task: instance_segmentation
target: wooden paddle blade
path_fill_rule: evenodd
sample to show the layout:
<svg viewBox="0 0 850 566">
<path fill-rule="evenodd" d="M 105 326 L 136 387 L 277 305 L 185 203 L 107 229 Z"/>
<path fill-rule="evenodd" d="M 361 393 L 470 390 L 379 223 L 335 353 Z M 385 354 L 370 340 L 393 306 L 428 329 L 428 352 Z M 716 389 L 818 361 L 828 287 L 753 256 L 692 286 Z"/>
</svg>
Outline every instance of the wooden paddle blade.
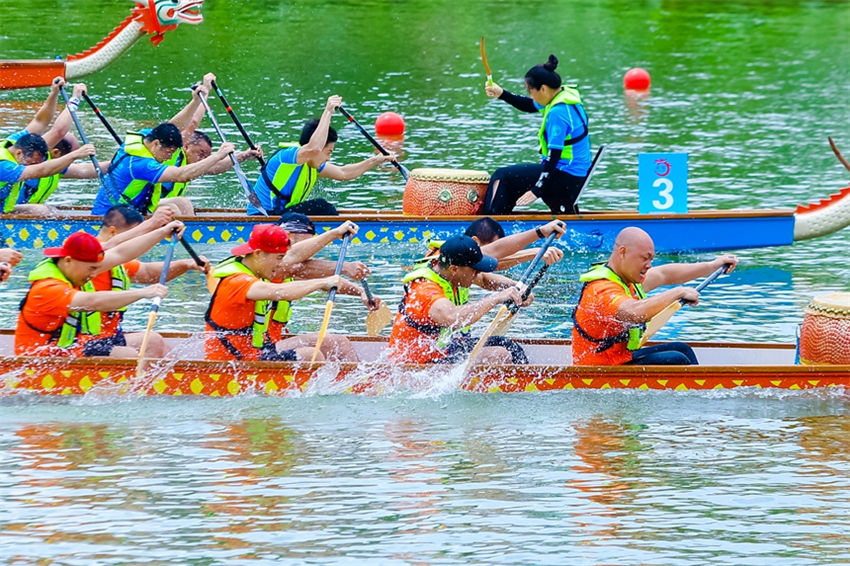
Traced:
<svg viewBox="0 0 850 566">
<path fill-rule="evenodd" d="M 495 324 L 494 329 L 491 336 L 504 336 L 512 324 L 515 317 L 517 311 L 515 312 L 509 312 L 500 320 Z"/>
<path fill-rule="evenodd" d="M 645 330 L 641 339 L 640 346 L 644 346 L 647 341 L 670 320 L 675 313 L 682 308 L 682 303 L 677 300 L 658 313 L 647 322 Z"/>
<path fill-rule="evenodd" d="M 376 311 L 369 311 L 366 320 L 366 324 L 367 334 L 370 336 L 378 336 L 381 332 L 393 319 L 393 315 L 389 308 L 386 305 L 382 304 Z"/>
<path fill-rule="evenodd" d="M 464 376 L 469 371 L 474 364 L 474 361 L 486 344 L 489 338 L 492 336 L 495 329 L 503 318 L 508 314 L 508 307 L 503 304 L 490 324 L 481 336 L 471 351 L 464 367 L 463 372 Z"/>
<path fill-rule="evenodd" d="M 319 331 L 312 358 L 311 363 L 316 362 L 317 357 L 326 334 L 329 324 L 331 314 L 334 304 L 333 300 L 328 300 L 326 303 L 326 307 L 321 327 Z"/>
</svg>

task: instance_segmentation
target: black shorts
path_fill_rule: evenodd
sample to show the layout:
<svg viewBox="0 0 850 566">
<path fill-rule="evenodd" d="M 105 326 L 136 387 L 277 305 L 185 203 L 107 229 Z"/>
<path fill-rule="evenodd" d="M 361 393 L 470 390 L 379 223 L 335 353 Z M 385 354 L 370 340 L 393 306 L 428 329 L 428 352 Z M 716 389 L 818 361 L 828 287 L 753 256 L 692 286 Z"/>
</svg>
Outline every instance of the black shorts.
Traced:
<svg viewBox="0 0 850 566">
<path fill-rule="evenodd" d="M 127 345 L 126 339 L 123 333 L 119 332 L 118 334 L 111 336 L 92 340 L 85 343 L 83 349 L 83 357 L 109 356 L 114 347 Z"/>
<path fill-rule="evenodd" d="M 277 351 L 272 344 L 271 348 L 264 348 L 259 356 L 259 360 L 264 361 L 285 361 L 289 362 L 299 360 L 295 350 L 287 350 Z"/>
<path fill-rule="evenodd" d="M 447 354 L 442 358 L 433 361 L 433 363 L 443 363 L 454 364 L 464 362 L 479 340 L 471 336 L 459 336 L 452 339 L 446 349 Z M 487 339 L 485 346 L 496 346 L 503 347 L 508 350 L 511 354 L 513 364 L 528 364 L 528 360 L 521 346 L 503 336 L 493 336 Z"/>
</svg>

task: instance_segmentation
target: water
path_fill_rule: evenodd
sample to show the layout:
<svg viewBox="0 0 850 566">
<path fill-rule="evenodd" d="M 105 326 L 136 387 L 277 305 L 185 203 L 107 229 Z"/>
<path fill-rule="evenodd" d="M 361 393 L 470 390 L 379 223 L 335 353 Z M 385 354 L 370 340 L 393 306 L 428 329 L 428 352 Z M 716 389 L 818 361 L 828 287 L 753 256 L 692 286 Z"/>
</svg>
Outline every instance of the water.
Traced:
<svg viewBox="0 0 850 566">
<path fill-rule="evenodd" d="M 391 390 L 377 397 L 348 397 L 320 387 L 300 398 L 145 399 L 98 394 L 72 400 L 4 399 L 0 405 L 0 561 L 8 563 L 363 564 L 830 564 L 849 563 L 847 405 L 845 392 L 561 392 L 550 394 L 482 395 Z M 381 111 L 399 111 L 408 123 L 405 140 L 393 143 L 407 166 L 486 169 L 532 159 L 538 120 L 484 97 L 477 41 L 483 33 L 496 81 L 516 93 L 527 68 L 555 52 L 565 79 L 579 81 L 590 113 L 593 143 L 610 145 L 587 194 L 587 209 L 636 208 L 636 153 L 651 151 L 689 152 L 691 208 L 789 208 L 845 187 L 847 175 L 826 146 L 827 134 L 847 150 L 850 5 L 846 2 L 749 1 L 639 2 L 352 1 L 236 2 L 207 0 L 201 27 L 181 26 L 154 49 L 144 39 L 107 70 L 85 79 L 95 100 L 119 131 L 165 121 L 188 100 L 186 86 L 211 70 L 255 140 L 269 145 L 293 139 L 306 119 L 320 112 L 329 93 L 340 93 L 352 114 L 367 127 Z M 848 288 L 846 232 L 784 248 L 742 251 L 739 270 L 706 288 L 701 307 L 681 310 L 659 338 L 790 341 L 811 295 Z M 127 3 L 3 0 L 0 4 L 0 52 L 3 58 L 47 58 L 89 48 L 128 14 Z M 598 257 L 573 257 L 547 276 L 536 305 L 516 318 L 515 333 L 528 336 L 567 336 L 577 274 Z M 403 183 L 393 168 L 320 190 L 343 206 L 400 207 Z M 372 265 L 375 291 L 392 303 L 399 295 L 400 266 L 422 250 L 409 246 L 351 248 L 352 255 Z M 164 301 L 158 329 L 197 330 L 206 301 L 193 273 Z M 0 134 L 25 125 L 46 93 L 39 90 L 0 93 Z M 232 176 L 195 181 L 190 189 L 201 207 L 242 199 Z M 337 116 L 339 164 L 363 159 L 373 150 L 358 132 Z M 21 268 L 0 294 L 0 326 L 11 326 L 27 282 Z M 654 78 L 649 97 L 624 97 L 621 76 L 633 66 L 646 67 Z M 362 332 L 363 309 L 344 298 L 334 311 L 333 331 Z M 59 204 L 90 204 L 94 185 L 69 180 L 54 199 Z M 80 118 L 103 156 L 115 150 L 109 135 L 86 110 Z M 297 327 L 314 331 L 321 297 L 297 304 Z M 238 133 L 215 100 L 211 101 L 229 139 L 238 141 Z M 144 306 L 129 311 L 131 326 L 144 326 Z M 226 254 L 226 246 L 207 246 L 200 251 L 216 259 Z M 25 251 L 25 268 L 34 265 L 38 255 Z M 690 255 L 659 262 L 709 259 Z"/>
</svg>

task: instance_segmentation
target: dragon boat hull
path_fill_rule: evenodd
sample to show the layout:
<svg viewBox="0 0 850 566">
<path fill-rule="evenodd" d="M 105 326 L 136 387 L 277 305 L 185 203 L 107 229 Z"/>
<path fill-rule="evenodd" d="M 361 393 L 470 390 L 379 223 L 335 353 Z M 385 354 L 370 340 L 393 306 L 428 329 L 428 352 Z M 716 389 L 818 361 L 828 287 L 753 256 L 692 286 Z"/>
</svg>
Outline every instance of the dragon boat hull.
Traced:
<svg viewBox="0 0 850 566">
<path fill-rule="evenodd" d="M 592 252 L 610 250 L 617 233 L 626 226 L 640 226 L 652 236 L 659 253 L 703 252 L 790 245 L 795 241 L 827 235 L 850 224 L 850 186 L 818 203 L 800 206 L 795 210 L 705 210 L 679 214 L 639 214 L 633 211 L 604 211 L 561 216 L 568 226 L 568 237 L 560 239 L 560 245 L 571 252 Z M 361 229 L 354 242 L 373 243 L 419 242 L 431 239 L 444 239 L 465 229 L 475 216 L 415 216 L 402 213 L 365 210 L 342 210 L 340 217 L 320 216 L 313 217 L 319 230 L 326 230 L 347 219 L 357 222 Z M 66 209 L 52 219 L 14 214 L 0 215 L 0 222 L 5 234 L 5 246 L 31 248 L 59 245 L 69 234 L 79 230 L 94 232 L 100 220 L 87 214 L 81 209 Z M 245 241 L 255 223 L 271 221 L 268 217 L 248 216 L 237 210 L 198 209 L 198 216 L 184 219 L 188 227 L 185 236 L 190 243 L 228 243 Z M 553 218 L 548 214 L 517 213 L 509 216 L 496 216 L 508 234 L 531 229 Z"/>
<path fill-rule="evenodd" d="M 389 391 L 427 391 L 435 385 L 478 393 L 497 392 L 507 393 L 580 389 L 707 390 L 743 387 L 788 389 L 792 390 L 850 386 L 850 365 L 795 365 L 794 345 L 743 344 L 694 344 L 701 366 L 572 366 L 565 363 L 571 357 L 569 341 L 520 341 L 530 358 L 530 365 L 476 366 L 464 377 L 459 367 L 426 365 L 397 365 L 381 361 L 386 342 L 381 339 L 353 337 L 355 348 L 363 361 L 356 363 L 225 362 L 195 359 L 164 359 L 147 361 L 143 377 L 136 376 L 136 361 L 105 358 L 44 358 L 0 356 L 0 397 L 23 394 L 62 395 L 105 394 L 230 396 L 244 394 L 292 395 L 349 393 L 378 394 Z M 175 351 L 197 351 L 200 343 L 198 338 L 169 338 Z M 11 336 L 4 336 L 4 351 L 10 351 Z M 193 340 L 193 346 L 188 347 L 181 342 Z"/>
</svg>

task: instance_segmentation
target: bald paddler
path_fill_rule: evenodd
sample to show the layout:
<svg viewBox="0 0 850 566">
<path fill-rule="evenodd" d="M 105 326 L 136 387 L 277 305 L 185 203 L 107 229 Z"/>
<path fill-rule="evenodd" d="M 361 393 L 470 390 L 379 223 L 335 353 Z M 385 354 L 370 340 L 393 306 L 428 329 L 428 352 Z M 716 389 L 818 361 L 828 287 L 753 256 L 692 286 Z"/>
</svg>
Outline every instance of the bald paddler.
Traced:
<svg viewBox="0 0 850 566">
<path fill-rule="evenodd" d="M 710 274 L 728 263 L 727 273 L 739 263 L 735 255 L 726 254 L 708 262 L 668 264 L 652 268 L 655 252 L 653 240 L 646 232 L 636 227 L 629 227 L 622 230 L 616 238 L 612 252 L 607 262 L 598 264 L 579 278 L 584 284 L 573 316 L 574 322 L 572 341 L 573 363 L 577 365 L 690 365 L 699 363 L 691 346 L 682 342 L 673 342 L 639 348 L 645 323 L 671 304 L 681 299 L 694 306 L 699 300 L 699 293 L 691 286 L 677 286 L 648 298 L 647 293 L 661 286 L 679 285 Z"/>
<path fill-rule="evenodd" d="M 524 303 L 514 280 L 491 272 L 496 268 L 498 261 L 495 257 L 484 255 L 476 242 L 468 236 L 454 236 L 443 243 L 438 257 L 404 276 L 404 296 L 393 324 L 389 345 L 391 360 L 403 363 L 455 363 L 463 361 L 478 341 L 469 334 L 469 327 L 506 301 L 527 305 L 533 301 L 533 294 Z M 504 337 L 490 337 L 478 360 L 482 363 L 527 363 L 527 359 L 521 347 Z M 473 303 L 469 303 L 469 289 L 473 284 L 494 292 Z"/>
</svg>

